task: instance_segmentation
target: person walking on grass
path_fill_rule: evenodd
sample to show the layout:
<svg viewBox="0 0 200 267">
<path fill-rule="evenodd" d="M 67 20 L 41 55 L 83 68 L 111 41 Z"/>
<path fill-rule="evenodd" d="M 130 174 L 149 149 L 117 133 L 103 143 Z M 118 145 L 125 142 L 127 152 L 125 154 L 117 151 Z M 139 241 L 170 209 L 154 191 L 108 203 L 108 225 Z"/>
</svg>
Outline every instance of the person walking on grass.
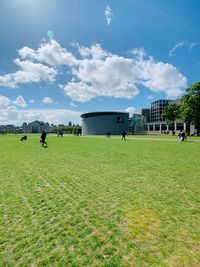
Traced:
<svg viewBox="0 0 200 267">
<path fill-rule="evenodd" d="M 122 136 L 121 140 L 126 140 L 126 136 L 127 134 L 124 130 L 121 134 Z"/>
<path fill-rule="evenodd" d="M 46 132 L 44 131 L 42 131 L 40 143 L 42 144 L 42 147 L 46 147 L 44 148 L 48 147 L 48 145 L 46 141 L 45 142 L 46 138 Z"/>
<path fill-rule="evenodd" d="M 111 134 L 110 132 L 107 132 L 106 135 L 107 138 L 110 138 Z"/>
</svg>

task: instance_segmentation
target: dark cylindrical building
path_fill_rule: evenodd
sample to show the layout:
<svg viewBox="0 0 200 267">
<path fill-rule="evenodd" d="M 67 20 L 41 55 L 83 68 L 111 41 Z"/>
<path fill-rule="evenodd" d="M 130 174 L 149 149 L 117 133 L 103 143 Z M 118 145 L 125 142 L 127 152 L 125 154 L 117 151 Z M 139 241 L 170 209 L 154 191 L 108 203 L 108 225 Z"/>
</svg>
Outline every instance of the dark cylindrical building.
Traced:
<svg viewBox="0 0 200 267">
<path fill-rule="evenodd" d="M 85 113 L 81 115 L 82 121 L 82 133 L 85 134 L 89 134 L 104 135 L 109 132 L 110 134 L 115 135 L 121 134 L 124 131 L 128 131 L 129 119 L 129 113 L 127 112 L 107 111 L 104 111 L 102 112 L 95 112 Z"/>
</svg>

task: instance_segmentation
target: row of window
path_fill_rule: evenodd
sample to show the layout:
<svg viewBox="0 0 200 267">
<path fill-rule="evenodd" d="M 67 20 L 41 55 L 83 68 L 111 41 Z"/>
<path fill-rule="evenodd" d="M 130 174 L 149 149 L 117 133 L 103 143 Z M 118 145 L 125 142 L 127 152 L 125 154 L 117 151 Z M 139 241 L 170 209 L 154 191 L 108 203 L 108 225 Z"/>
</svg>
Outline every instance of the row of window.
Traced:
<svg viewBox="0 0 200 267">
<path fill-rule="evenodd" d="M 167 125 L 165 124 L 161 124 L 161 130 L 160 128 L 160 124 L 155 124 L 155 131 L 161 131 L 159 130 L 164 131 L 166 131 L 167 129 Z M 177 123 L 176 125 L 176 129 L 179 130 L 183 130 L 184 128 L 184 124 L 182 123 Z M 154 125 L 149 125 L 149 131 L 154 131 Z M 173 124 L 170 124 L 168 128 L 168 130 L 174 130 L 173 129 Z M 144 130 L 147 131 L 148 131 L 148 125 L 144 125 Z"/>
</svg>

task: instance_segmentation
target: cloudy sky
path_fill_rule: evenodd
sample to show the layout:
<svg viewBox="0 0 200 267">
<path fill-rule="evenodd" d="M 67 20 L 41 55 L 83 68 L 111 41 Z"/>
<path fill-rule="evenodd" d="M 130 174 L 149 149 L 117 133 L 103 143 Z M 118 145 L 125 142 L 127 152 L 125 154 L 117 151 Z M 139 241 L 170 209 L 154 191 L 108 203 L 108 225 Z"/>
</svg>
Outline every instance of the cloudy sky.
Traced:
<svg viewBox="0 0 200 267">
<path fill-rule="evenodd" d="M 17 125 L 37 119 L 51 122 L 56 124 L 69 122 L 80 123 L 80 114 L 84 112 L 111 110 L 125 110 L 131 113 L 137 112 L 144 107 L 149 107 L 152 101 L 164 98 L 175 99 L 181 96 L 187 86 L 199 80 L 200 66 L 200 4 L 199 0 L 170 0 L 166 1 L 150 0 L 66 0 L 0 0 L 0 30 L 1 34 L 0 45 L 0 124 L 13 124 Z"/>
</svg>

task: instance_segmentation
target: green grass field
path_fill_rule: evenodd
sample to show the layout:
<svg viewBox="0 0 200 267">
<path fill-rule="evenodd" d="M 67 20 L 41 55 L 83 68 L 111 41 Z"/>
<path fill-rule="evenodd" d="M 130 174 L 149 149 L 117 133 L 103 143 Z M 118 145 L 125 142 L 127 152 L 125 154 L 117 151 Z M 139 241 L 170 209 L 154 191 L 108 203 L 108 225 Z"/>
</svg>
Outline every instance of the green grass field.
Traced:
<svg viewBox="0 0 200 267">
<path fill-rule="evenodd" d="M 19 142 L 19 136 L 0 136 L 0 266 L 108 266 L 112 267 L 121 266 L 192 266 L 196 267 L 200 266 L 200 166 L 200 142 L 178 142 L 166 140 L 161 141 L 149 140 L 132 140 L 122 141 L 118 138 L 102 138 L 65 136 L 61 138 L 54 136 L 47 136 L 48 148 L 41 148 L 39 141 L 39 136 L 31 136 L 26 142 Z"/>
</svg>

